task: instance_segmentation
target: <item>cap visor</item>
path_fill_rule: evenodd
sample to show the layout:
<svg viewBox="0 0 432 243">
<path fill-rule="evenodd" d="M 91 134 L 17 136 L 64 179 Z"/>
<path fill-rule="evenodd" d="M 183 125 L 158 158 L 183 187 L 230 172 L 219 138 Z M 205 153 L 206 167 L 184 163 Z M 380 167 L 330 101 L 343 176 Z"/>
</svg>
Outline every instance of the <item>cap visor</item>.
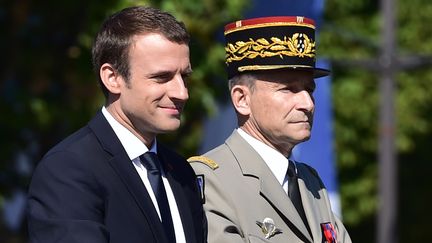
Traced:
<svg viewBox="0 0 432 243">
<path fill-rule="evenodd" d="M 319 78 L 327 76 L 330 74 L 330 70 L 319 68 L 315 68 L 313 72 L 314 74 L 314 78 Z"/>
</svg>

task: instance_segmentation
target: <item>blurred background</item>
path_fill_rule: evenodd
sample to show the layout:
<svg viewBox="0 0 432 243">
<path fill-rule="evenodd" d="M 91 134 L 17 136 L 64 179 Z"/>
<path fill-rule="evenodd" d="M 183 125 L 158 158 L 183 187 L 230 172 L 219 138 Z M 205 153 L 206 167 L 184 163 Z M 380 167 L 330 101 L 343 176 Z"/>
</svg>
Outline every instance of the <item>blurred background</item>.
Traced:
<svg viewBox="0 0 432 243">
<path fill-rule="evenodd" d="M 144 1 L 122 0 L 65 0 L 61 1 L 1 0 L 0 7 L 0 80 L 0 243 L 27 243 L 25 212 L 26 192 L 34 167 L 49 148 L 86 123 L 101 106 L 104 100 L 92 71 L 90 50 L 94 36 L 104 18 L 111 13 L 128 6 L 143 4 L 155 6 L 172 13 L 185 23 L 191 34 L 191 59 L 194 72 L 189 82 L 190 99 L 186 107 L 181 129 L 175 134 L 161 136 L 163 141 L 175 147 L 178 152 L 188 157 L 209 149 L 222 142 L 236 125 L 229 103 L 224 65 L 223 25 L 241 18 L 274 15 L 304 15 L 317 21 L 318 64 L 332 70 L 331 77 L 317 80 L 317 115 L 312 140 L 296 149 L 293 156 L 317 167 L 332 195 L 334 208 L 342 218 L 354 242 L 403 243 L 428 241 L 430 221 L 432 217 L 429 206 L 432 196 L 432 166 L 430 152 L 432 145 L 432 27 L 432 2 L 428 0 L 349 0 L 152 0 Z"/>
</svg>

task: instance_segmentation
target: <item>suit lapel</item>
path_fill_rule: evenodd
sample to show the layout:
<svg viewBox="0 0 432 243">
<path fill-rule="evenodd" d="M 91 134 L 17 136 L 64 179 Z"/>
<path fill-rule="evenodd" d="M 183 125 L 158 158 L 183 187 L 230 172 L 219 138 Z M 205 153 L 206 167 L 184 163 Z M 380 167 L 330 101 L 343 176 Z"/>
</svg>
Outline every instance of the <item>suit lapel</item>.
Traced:
<svg viewBox="0 0 432 243">
<path fill-rule="evenodd" d="M 227 146 L 230 147 L 240 166 L 244 176 L 252 176 L 258 178 L 260 181 L 260 191 L 263 196 L 275 210 L 279 211 L 285 218 L 286 222 L 287 221 L 292 223 L 287 225 L 297 234 L 301 234 L 300 238 L 305 238 L 311 242 L 313 242 L 309 233 L 301 218 L 285 192 L 271 171 L 267 166 L 258 153 L 235 131 L 226 141 Z"/>
<path fill-rule="evenodd" d="M 185 189 L 183 184 L 182 186 L 182 179 L 178 163 L 186 163 L 182 161 L 174 161 L 175 159 L 167 155 L 169 153 L 165 153 L 163 147 L 159 145 L 158 150 L 159 157 L 165 165 L 165 174 L 168 180 L 174 195 L 176 201 L 182 224 L 184 233 L 185 234 L 186 242 L 197 242 L 194 232 L 195 232 L 192 214 L 190 209 L 191 205 L 190 206 L 188 199 L 186 194 L 185 196 Z"/>
<path fill-rule="evenodd" d="M 314 204 L 313 206 L 314 199 L 312 194 L 308 192 L 305 186 L 304 181 L 300 179 L 298 185 L 299 183 L 299 188 L 302 200 L 303 208 L 304 208 L 306 217 L 308 221 L 311 232 L 315 240 L 320 239 L 322 235 L 321 230 L 319 227 L 321 222 L 317 222 L 316 219 L 318 219 L 322 218 L 319 211 L 315 209 Z"/>
<path fill-rule="evenodd" d="M 105 151 L 112 155 L 108 162 L 125 185 L 127 189 L 134 199 L 148 223 L 149 227 L 151 227 L 153 231 L 153 238 L 158 240 L 158 242 L 167 242 L 167 240 L 161 223 L 154 223 L 157 222 L 161 222 L 152 201 L 139 175 L 111 127 L 101 112 L 98 112 L 94 119 L 89 122 L 89 126 L 94 132 Z"/>
<path fill-rule="evenodd" d="M 320 185 L 307 180 L 310 180 L 305 176 L 309 174 L 306 167 L 298 164 L 297 169 L 298 169 L 299 177 L 298 183 L 303 205 L 307 219 L 313 235 L 313 237 L 317 242 L 321 242 L 322 234 L 322 230 L 320 227 L 321 223 L 332 222 L 331 217 L 331 212 L 327 210 L 318 210 L 323 207 L 324 206 L 319 204 L 325 204 L 325 208 L 330 210 L 331 206 L 326 204 L 329 202 L 328 198 L 324 198 L 325 194 L 319 192 L 325 189 Z M 319 202 L 317 202 L 316 198 L 320 198 Z M 306 182 L 308 182 L 308 187 L 306 186 Z"/>
</svg>

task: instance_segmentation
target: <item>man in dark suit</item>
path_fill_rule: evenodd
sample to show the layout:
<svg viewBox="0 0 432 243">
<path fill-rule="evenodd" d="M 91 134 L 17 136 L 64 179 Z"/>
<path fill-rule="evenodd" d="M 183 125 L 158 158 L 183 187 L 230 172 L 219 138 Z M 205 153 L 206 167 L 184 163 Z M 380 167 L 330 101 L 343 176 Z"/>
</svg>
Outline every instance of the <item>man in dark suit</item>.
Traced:
<svg viewBox="0 0 432 243">
<path fill-rule="evenodd" d="M 176 130 L 180 124 L 180 115 L 189 94 L 184 80 L 191 72 L 189 57 L 189 36 L 183 23 L 179 22 L 170 14 L 148 7 L 131 7 L 114 14 L 105 21 L 96 37 L 92 51 L 94 67 L 106 99 L 106 104 L 87 125 L 58 144 L 46 154 L 35 170 L 29 190 L 28 209 L 29 236 L 31 242 L 48 243 L 52 242 L 71 243 L 140 243 L 160 242 L 164 243 L 183 242 L 206 242 L 206 223 L 193 171 L 185 159 L 156 141 L 156 135 Z"/>
</svg>

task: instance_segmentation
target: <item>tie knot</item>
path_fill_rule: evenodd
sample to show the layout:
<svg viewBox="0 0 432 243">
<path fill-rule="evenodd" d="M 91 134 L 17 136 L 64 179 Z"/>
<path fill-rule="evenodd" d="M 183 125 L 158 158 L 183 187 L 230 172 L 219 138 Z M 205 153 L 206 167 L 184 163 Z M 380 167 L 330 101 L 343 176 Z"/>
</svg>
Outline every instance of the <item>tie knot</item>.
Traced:
<svg viewBox="0 0 432 243">
<path fill-rule="evenodd" d="M 160 173 L 161 169 L 161 164 L 156 153 L 152 152 L 147 152 L 140 156 L 140 157 L 143 164 L 149 172 L 156 172 Z"/>
<path fill-rule="evenodd" d="M 288 176 L 288 177 L 292 178 L 297 176 L 295 175 L 297 175 L 295 166 L 294 162 L 289 160 L 289 164 L 287 172 Z"/>
</svg>

